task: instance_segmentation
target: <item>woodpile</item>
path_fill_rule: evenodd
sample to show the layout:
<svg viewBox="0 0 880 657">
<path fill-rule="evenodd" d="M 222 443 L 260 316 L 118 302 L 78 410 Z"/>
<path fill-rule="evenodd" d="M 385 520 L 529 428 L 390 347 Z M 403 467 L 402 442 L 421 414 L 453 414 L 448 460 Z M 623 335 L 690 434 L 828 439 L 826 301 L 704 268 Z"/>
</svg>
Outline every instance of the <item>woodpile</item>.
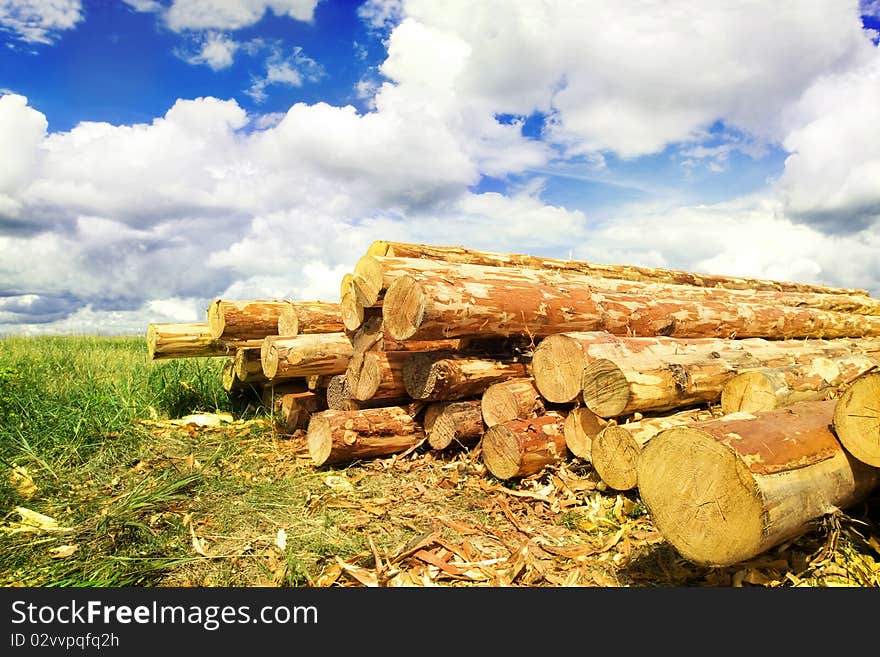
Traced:
<svg viewBox="0 0 880 657">
<path fill-rule="evenodd" d="M 221 384 L 231 395 L 247 387 L 258 390 L 280 433 L 303 435 L 314 467 L 330 467 L 378 457 L 400 458 L 415 451 L 465 450 L 499 481 L 531 477 L 571 459 L 590 465 L 606 489 L 638 493 L 661 534 L 687 559 L 710 566 L 743 561 L 806 531 L 823 515 L 863 500 L 880 484 L 880 306 L 865 290 L 473 250 L 458 246 L 437 246 L 381 241 L 373 243 L 340 282 L 340 301 L 214 300 L 203 324 L 152 324 L 147 333 L 149 359 L 225 357 Z"/>
</svg>

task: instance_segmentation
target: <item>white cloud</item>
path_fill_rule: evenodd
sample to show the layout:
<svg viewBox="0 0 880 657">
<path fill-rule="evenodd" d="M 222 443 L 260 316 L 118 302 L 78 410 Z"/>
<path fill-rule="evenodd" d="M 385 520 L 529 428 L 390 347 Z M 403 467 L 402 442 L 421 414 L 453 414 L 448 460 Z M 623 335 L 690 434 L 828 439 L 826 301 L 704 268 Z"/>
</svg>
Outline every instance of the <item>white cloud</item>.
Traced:
<svg viewBox="0 0 880 657">
<path fill-rule="evenodd" d="M 403 15 L 404 0 L 366 0 L 358 9 L 358 16 L 371 28 L 389 30 L 399 23 Z"/>
<path fill-rule="evenodd" d="M 295 20 L 307 22 L 312 20 L 318 0 L 174 0 L 164 16 L 169 27 L 174 31 L 211 29 L 234 30 L 253 25 L 260 21 L 268 10 L 279 16 L 287 16 Z"/>
<path fill-rule="evenodd" d="M 59 37 L 60 32 L 74 28 L 83 18 L 81 0 L 0 0 L 0 30 L 9 33 L 15 38 L 28 43 L 50 44 Z"/>
<path fill-rule="evenodd" d="M 215 71 L 227 68 L 233 64 L 234 55 L 241 44 L 219 32 L 208 32 L 201 37 L 198 52 L 184 57 L 189 64 L 205 64 Z"/>
<path fill-rule="evenodd" d="M 35 175 L 42 159 L 40 147 L 45 137 L 48 125 L 44 115 L 27 106 L 27 98 L 19 95 L 8 94 L 0 96 L 0 152 L 5 154 L 0 160 L 0 217 L 16 217 L 21 200 L 16 198 L 21 187 L 29 182 Z"/>
<path fill-rule="evenodd" d="M 122 0 L 127 4 L 137 11 L 145 13 L 159 12 L 163 9 L 163 5 L 156 0 Z"/>
<path fill-rule="evenodd" d="M 880 0 L 860 0 L 860 13 L 864 16 L 868 16 L 878 18 L 880 18 Z"/>
<path fill-rule="evenodd" d="M 792 153 L 787 159 L 780 186 L 789 214 L 814 223 L 831 232 L 858 230 L 880 221 L 880 123 L 880 50 L 875 49 L 873 59 L 865 66 L 848 72 L 819 79 L 787 115 L 791 128 L 784 141 L 786 149 Z"/>
<path fill-rule="evenodd" d="M 301 47 L 295 47 L 291 55 L 285 56 L 279 47 L 274 49 L 265 62 L 265 74 L 254 78 L 251 87 L 244 92 L 260 103 L 265 101 L 267 97 L 266 88 L 272 85 L 279 85 L 293 87 L 300 87 L 306 82 L 316 82 L 324 76 L 324 70 L 319 64 L 304 54 Z"/>
</svg>

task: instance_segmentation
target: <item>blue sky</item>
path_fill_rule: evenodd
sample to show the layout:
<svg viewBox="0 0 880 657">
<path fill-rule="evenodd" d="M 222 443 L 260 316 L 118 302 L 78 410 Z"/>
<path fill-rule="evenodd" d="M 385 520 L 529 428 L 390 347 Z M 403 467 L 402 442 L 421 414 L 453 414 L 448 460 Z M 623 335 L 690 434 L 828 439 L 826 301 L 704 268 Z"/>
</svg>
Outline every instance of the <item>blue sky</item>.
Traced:
<svg viewBox="0 0 880 657">
<path fill-rule="evenodd" d="M 880 291 L 877 221 L 880 217 L 880 1 L 821 3 L 736 1 L 715 8 L 691 0 L 482 3 L 400 0 L 0 0 L 0 248 L 10 255 L 0 267 L 0 333 L 141 332 L 150 321 L 202 321 L 207 302 L 218 296 L 336 300 L 340 278 L 374 239 L 464 244 L 476 248 L 814 282 Z"/>
</svg>

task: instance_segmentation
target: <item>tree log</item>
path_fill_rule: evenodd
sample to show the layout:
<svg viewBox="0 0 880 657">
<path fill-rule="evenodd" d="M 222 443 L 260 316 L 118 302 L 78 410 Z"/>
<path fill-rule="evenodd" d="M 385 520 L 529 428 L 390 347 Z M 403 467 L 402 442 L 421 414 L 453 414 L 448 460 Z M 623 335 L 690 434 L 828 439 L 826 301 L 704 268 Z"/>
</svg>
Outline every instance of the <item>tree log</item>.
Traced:
<svg viewBox="0 0 880 657">
<path fill-rule="evenodd" d="M 879 360 L 859 353 L 847 356 L 829 358 L 818 357 L 788 366 L 747 371 L 736 375 L 724 386 L 721 396 L 721 407 L 726 414 L 740 411 L 752 413 L 774 409 L 801 401 L 816 401 L 824 399 L 837 388 L 851 382 L 865 372 L 878 367 Z"/>
<path fill-rule="evenodd" d="M 511 420 L 505 423 L 495 425 L 485 430 L 482 442 L 482 460 L 492 474 L 497 478 L 503 480 L 528 476 L 541 471 L 545 466 L 558 463 L 567 457 L 564 435 L 564 416 L 554 411 L 549 411 L 545 414 L 536 418 Z"/>
<path fill-rule="evenodd" d="M 603 264 L 519 254 L 483 252 L 467 249 L 461 246 L 436 246 L 388 241 L 376 241 L 368 248 L 367 255 L 402 258 L 424 258 L 462 264 L 509 267 L 523 267 L 539 269 L 553 269 L 579 272 L 593 276 L 614 279 L 688 285 L 739 290 L 760 290 L 868 296 L 868 292 L 863 289 L 839 288 L 801 283 L 716 275 L 628 265 Z"/>
<path fill-rule="evenodd" d="M 619 425 L 611 424 L 601 429 L 594 437 L 592 443 L 591 460 L 593 467 L 602 480 L 611 488 L 622 491 L 633 489 L 637 486 L 637 475 L 638 459 L 642 449 L 656 434 L 665 429 L 697 422 L 710 420 L 719 416 L 711 410 L 695 409 L 680 412 L 669 416 L 647 418 Z"/>
<path fill-rule="evenodd" d="M 713 421 L 663 430 L 647 443 L 638 460 L 637 476 L 640 495 L 662 535 L 687 559 L 701 565 L 724 566 L 754 557 L 772 547 L 808 531 L 814 520 L 837 509 L 843 509 L 864 499 L 880 482 L 880 471 L 849 456 L 830 429 L 836 400 L 805 402 L 755 415 L 736 413 Z"/>
<path fill-rule="evenodd" d="M 211 334 L 214 338 L 232 339 L 237 340 L 260 339 L 270 335 L 277 335 L 279 316 L 289 302 L 282 300 L 253 300 L 231 301 L 216 299 L 210 303 L 207 312 L 208 322 Z"/>
<path fill-rule="evenodd" d="M 236 349 L 234 363 L 236 377 L 241 381 L 247 383 L 264 383 L 268 381 L 263 372 L 261 358 L 261 347 L 256 346 Z"/>
<path fill-rule="evenodd" d="M 383 304 L 383 326 L 393 338 L 418 340 L 475 336 L 527 335 L 535 339 L 566 331 L 606 331 L 616 335 L 694 337 L 822 338 L 880 336 L 880 317 L 781 305 L 716 301 L 696 302 L 634 294 L 598 293 L 589 279 L 550 271 L 461 265 L 456 269 L 401 275 L 388 287 Z"/>
<path fill-rule="evenodd" d="M 234 358 L 227 358 L 224 362 L 221 371 L 221 385 L 224 391 L 228 393 L 234 393 L 244 388 L 245 386 L 244 382 L 240 381 L 236 375 Z"/>
<path fill-rule="evenodd" d="M 838 438 L 847 452 L 860 461 L 871 466 L 880 467 L 880 373 L 872 371 L 864 374 L 850 384 L 836 403 L 833 419 L 833 428 Z"/>
<path fill-rule="evenodd" d="M 528 376 L 526 364 L 518 361 L 474 357 L 450 352 L 419 352 L 411 355 L 403 365 L 403 378 L 406 391 L 414 399 L 426 401 L 451 401 L 468 397 L 480 396 L 491 384 L 513 378 L 519 378 Z"/>
<path fill-rule="evenodd" d="M 327 407 L 325 395 L 311 391 L 286 393 L 280 397 L 278 405 L 278 412 L 276 416 L 276 426 L 282 433 L 292 433 L 301 429 L 307 429 L 311 416 L 326 409 Z"/>
<path fill-rule="evenodd" d="M 328 410 L 313 414 L 308 424 L 307 435 L 308 450 L 314 464 L 318 466 L 352 462 L 356 460 L 390 455 L 402 452 L 419 444 L 425 437 L 422 426 L 415 421 L 407 408 L 397 406 L 348 411 Z"/>
<path fill-rule="evenodd" d="M 211 334 L 207 323 L 150 323 L 146 333 L 148 360 L 183 358 L 234 356 L 237 348 L 259 346 L 261 341 L 233 340 L 217 340 Z"/>
<path fill-rule="evenodd" d="M 447 449 L 454 441 L 467 448 L 477 443 L 483 434 L 484 428 L 479 399 L 448 402 L 436 402 L 427 406 L 423 422 L 429 445 L 436 450 Z"/>
<path fill-rule="evenodd" d="M 487 427 L 514 419 L 526 419 L 538 416 L 545 412 L 545 405 L 531 377 L 523 377 L 504 381 L 492 384 L 483 392 L 481 399 L 481 408 L 482 418 Z"/>
<path fill-rule="evenodd" d="M 301 378 L 295 379 L 288 379 L 277 382 L 268 381 L 262 386 L 261 395 L 261 403 L 264 409 L 274 416 L 280 414 L 281 410 L 281 401 L 284 395 L 294 393 L 300 393 L 309 391 L 306 386 L 305 379 Z"/>
<path fill-rule="evenodd" d="M 368 351 L 357 358 L 352 358 L 346 371 L 347 383 L 353 399 L 362 401 L 372 399 L 398 399 L 408 396 L 403 374 L 404 364 L 412 356 L 411 352 Z"/>
<path fill-rule="evenodd" d="M 323 390 L 326 389 L 332 376 L 328 375 L 313 374 L 304 377 L 307 385 L 307 389 L 313 391 Z"/>
<path fill-rule="evenodd" d="M 331 376 L 326 389 L 328 408 L 335 410 L 356 410 L 387 406 L 405 406 L 413 401 L 407 395 L 394 399 L 379 399 L 357 400 L 352 397 L 345 374 Z"/>
<path fill-rule="evenodd" d="M 576 407 L 567 414 L 564 424 L 564 437 L 568 450 L 575 456 L 590 461 L 592 457 L 592 445 L 593 441 L 600 431 L 607 425 L 607 421 L 586 408 L 582 407 Z"/>
<path fill-rule="evenodd" d="M 622 359 L 616 362 L 606 359 L 595 360 L 584 367 L 582 396 L 587 407 L 601 417 L 616 417 L 638 411 L 653 411 L 671 410 L 697 404 L 719 402 L 724 386 L 740 372 L 762 368 L 787 366 L 803 362 L 809 362 L 824 355 L 826 347 L 821 346 L 814 352 L 809 346 L 799 349 L 776 349 L 769 345 L 766 349 L 746 351 L 720 350 L 707 355 L 695 354 L 680 356 L 657 357 L 653 359 L 639 358 L 632 362 Z"/>
<path fill-rule="evenodd" d="M 333 333 L 300 335 L 293 337 L 267 336 L 262 343 L 261 360 L 264 374 L 270 379 L 280 379 L 314 375 L 332 375 L 344 373 L 348 365 L 352 351 L 352 346 L 345 333 Z"/>
<path fill-rule="evenodd" d="M 880 341 L 872 338 L 823 340 L 767 340 L 760 338 L 749 338 L 733 340 L 713 338 L 627 337 L 613 335 L 607 332 L 566 332 L 545 337 L 535 348 L 531 365 L 536 386 L 544 398 L 553 403 L 567 403 L 580 398 L 583 390 L 583 370 L 590 362 L 600 359 L 627 362 L 632 369 L 648 370 L 655 365 L 657 357 L 704 354 L 730 350 L 753 354 L 760 358 L 764 354 L 777 354 L 781 349 L 803 352 L 805 357 L 812 353 L 833 357 L 859 353 L 880 353 Z"/>
<path fill-rule="evenodd" d="M 278 336 L 292 337 L 302 334 L 325 333 L 335 333 L 344 331 L 341 304 L 317 301 L 291 301 L 284 306 L 277 321 L 277 332 Z"/>
</svg>

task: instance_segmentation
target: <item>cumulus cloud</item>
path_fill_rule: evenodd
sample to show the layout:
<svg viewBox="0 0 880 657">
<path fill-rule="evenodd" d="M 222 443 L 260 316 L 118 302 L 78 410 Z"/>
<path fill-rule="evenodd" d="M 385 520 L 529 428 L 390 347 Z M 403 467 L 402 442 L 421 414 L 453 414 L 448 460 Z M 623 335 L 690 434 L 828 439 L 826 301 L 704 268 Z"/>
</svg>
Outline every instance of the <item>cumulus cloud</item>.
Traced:
<svg viewBox="0 0 880 657">
<path fill-rule="evenodd" d="M 311 21 L 313 17 L 318 0 L 174 0 L 164 16 L 167 24 L 173 31 L 214 29 L 235 30 L 257 24 L 268 10 L 279 16 L 286 16 L 299 21 Z"/>
<path fill-rule="evenodd" d="M 157 0 L 123 0 L 123 2 L 139 12 L 147 13 L 158 12 L 163 9 L 163 5 Z"/>
<path fill-rule="evenodd" d="M 58 38 L 61 32 L 74 28 L 83 18 L 81 0 L 0 0 L 0 30 L 25 43 L 42 44 L 49 44 Z"/>
<path fill-rule="evenodd" d="M 828 232 L 853 232 L 877 223 L 880 218 L 880 140 L 876 139 L 880 124 L 880 50 L 875 49 L 874 58 L 864 66 L 845 73 L 821 78 L 810 88 L 787 115 L 792 128 L 783 143 L 791 155 L 787 158 L 780 184 L 787 210 L 792 216 L 817 225 Z"/>
<path fill-rule="evenodd" d="M 207 32 L 199 38 L 198 51 L 193 54 L 184 54 L 184 60 L 191 64 L 204 64 L 216 71 L 227 68 L 233 64 L 234 55 L 240 46 L 238 42 L 219 32 Z"/>
<path fill-rule="evenodd" d="M 736 9 L 673 1 L 662 7 L 605 1 L 557 5 L 522 3 L 436 3 L 417 0 L 403 3 L 369 2 L 362 10 L 363 19 L 388 31 L 381 80 L 367 90 L 374 102 L 367 113 L 350 106 L 296 103 L 283 113 L 250 116 L 235 101 L 212 98 L 178 100 L 162 117 L 132 126 L 84 121 L 67 132 L 48 133 L 45 118 L 18 95 L 0 97 L 0 147 L 18 155 L 0 163 L 0 216 L 7 221 L 0 235 L 0 328 L 16 326 L 25 331 L 75 330 L 106 318 L 105 327 L 134 327 L 138 333 L 160 316 L 196 322 L 212 296 L 336 300 L 339 280 L 374 239 L 463 244 L 476 248 L 815 282 L 880 290 L 880 272 L 875 257 L 880 241 L 873 226 L 877 196 L 876 145 L 867 137 L 877 122 L 876 50 L 859 27 L 857 2 L 811 4 L 742 2 Z M 723 168 L 734 151 L 760 158 L 767 142 L 781 142 L 790 153 L 779 183 L 760 196 L 709 206 L 642 206 L 607 210 L 600 219 L 577 209 L 547 203 L 537 171 L 603 163 L 603 153 L 632 158 L 675 144 L 681 161 Z M 252 91 L 258 96 L 271 84 L 299 85 L 316 73 L 302 51 L 270 61 Z M 547 117 L 543 142 L 522 136 L 524 118 L 537 112 Z M 474 191 L 485 176 L 525 182 L 507 193 Z M 225 2 L 242 16 L 282 10 L 282 3 Z M 818 218 L 850 217 L 849 234 Z M 174 4 L 193 10 L 215 4 L 205 1 Z M 208 30 L 236 29 L 228 17 L 227 25 L 193 26 Z M 727 127 L 721 138 L 707 129 L 718 121 Z"/>
</svg>

